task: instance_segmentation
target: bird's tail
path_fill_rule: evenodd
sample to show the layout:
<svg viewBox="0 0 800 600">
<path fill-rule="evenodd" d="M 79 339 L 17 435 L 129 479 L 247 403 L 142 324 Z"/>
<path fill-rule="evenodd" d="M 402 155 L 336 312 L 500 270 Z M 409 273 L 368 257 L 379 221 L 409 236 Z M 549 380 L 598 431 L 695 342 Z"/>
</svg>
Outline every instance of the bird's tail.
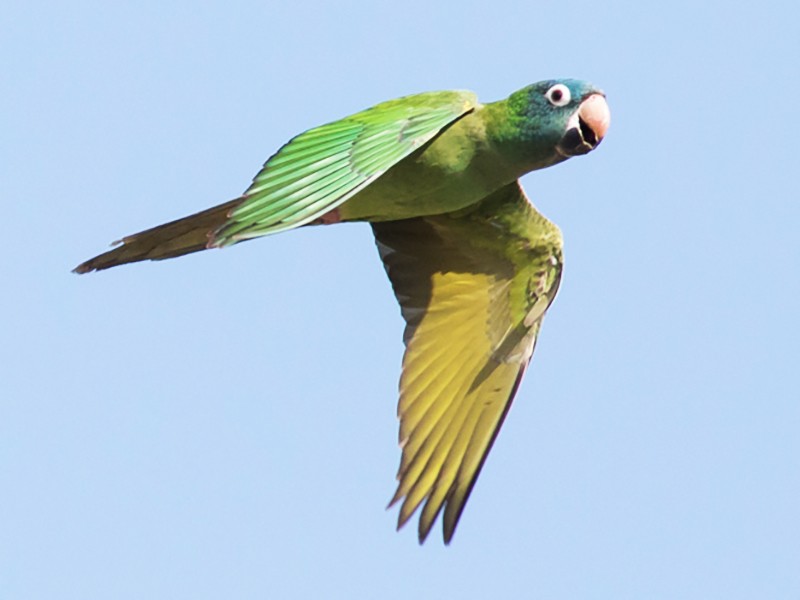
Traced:
<svg viewBox="0 0 800 600">
<path fill-rule="evenodd" d="M 118 265 L 145 260 L 159 260 L 171 258 L 206 249 L 210 234 L 226 222 L 231 211 L 242 202 L 244 198 L 238 198 L 224 204 L 126 237 L 115 243 L 116 247 L 77 266 L 73 272 L 83 273 L 110 268 Z"/>
</svg>

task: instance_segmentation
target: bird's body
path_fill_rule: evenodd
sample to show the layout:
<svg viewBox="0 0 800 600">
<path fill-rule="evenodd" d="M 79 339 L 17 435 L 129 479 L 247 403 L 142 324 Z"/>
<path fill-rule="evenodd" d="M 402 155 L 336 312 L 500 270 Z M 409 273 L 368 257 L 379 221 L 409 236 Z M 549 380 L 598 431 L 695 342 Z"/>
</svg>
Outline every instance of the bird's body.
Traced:
<svg viewBox="0 0 800 600">
<path fill-rule="evenodd" d="M 456 211 L 475 204 L 500 187 L 514 181 L 532 169 L 525 159 L 530 157 L 522 153 L 511 162 L 491 140 L 495 121 L 502 119 L 503 106 L 494 103 L 489 105 L 478 105 L 451 125 L 445 132 L 435 138 L 422 149 L 403 159 L 388 172 L 356 195 L 339 209 L 342 220 L 357 220 L 378 221 L 397 220 Z"/>
<path fill-rule="evenodd" d="M 371 221 L 380 253 L 406 321 L 405 345 L 398 412 L 403 453 L 394 502 L 403 499 L 399 520 L 402 526 L 422 503 L 419 538 L 423 541 L 443 508 L 445 541 L 449 543 L 468 497 L 532 355 L 542 318 L 558 290 L 562 263 L 560 231 L 529 203 L 517 180 L 523 174 L 593 150 L 605 134 L 610 118 L 603 94 L 583 81 L 546 81 L 526 87 L 502 101 L 481 105 L 471 92 L 434 92 L 396 99 L 298 135 L 270 158 L 243 196 L 212 209 L 124 238 L 118 247 L 75 268 L 80 273 L 142 260 L 168 258 L 303 226 L 351 221 Z"/>
</svg>

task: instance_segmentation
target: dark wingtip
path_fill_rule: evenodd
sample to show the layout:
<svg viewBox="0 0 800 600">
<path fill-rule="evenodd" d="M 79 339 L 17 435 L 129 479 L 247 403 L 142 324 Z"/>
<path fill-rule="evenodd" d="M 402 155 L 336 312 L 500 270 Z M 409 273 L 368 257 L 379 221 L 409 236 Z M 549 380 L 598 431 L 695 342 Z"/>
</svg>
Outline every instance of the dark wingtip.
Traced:
<svg viewBox="0 0 800 600">
<path fill-rule="evenodd" d="M 423 545 L 430 533 L 432 526 L 435 524 L 432 522 L 426 526 L 423 526 L 420 520 L 418 531 L 418 544 Z"/>
</svg>

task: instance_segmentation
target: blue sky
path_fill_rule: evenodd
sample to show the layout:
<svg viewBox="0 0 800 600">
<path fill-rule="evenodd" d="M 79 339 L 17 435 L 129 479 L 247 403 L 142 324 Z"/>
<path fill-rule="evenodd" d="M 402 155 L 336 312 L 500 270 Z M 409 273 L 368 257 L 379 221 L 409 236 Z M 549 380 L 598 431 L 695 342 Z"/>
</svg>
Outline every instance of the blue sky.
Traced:
<svg viewBox="0 0 800 600">
<path fill-rule="evenodd" d="M 548 3 L 496 1 L 489 4 L 340 2 L 328 4 L 249 2 L 12 2 L 0 13 L 0 192 L 4 218 L 0 347 L 0 598 L 425 598 L 797 598 L 800 594 L 800 397 L 798 389 L 800 264 L 797 158 L 800 37 L 793 3 Z M 79 277 L 69 270 L 122 236 L 236 197 L 272 152 L 296 133 L 398 95 L 437 89 L 471 88 L 487 101 L 551 76 L 585 78 L 606 90 L 613 117 L 609 136 L 595 153 L 523 178 L 535 204 L 563 229 L 566 269 L 559 296 L 548 315 L 531 368 L 449 547 L 442 546 L 439 525 L 421 548 L 412 527 L 394 533 L 395 511 L 385 511 L 397 465 L 395 406 L 403 324 L 366 225 L 300 230 L 221 251 Z"/>
</svg>

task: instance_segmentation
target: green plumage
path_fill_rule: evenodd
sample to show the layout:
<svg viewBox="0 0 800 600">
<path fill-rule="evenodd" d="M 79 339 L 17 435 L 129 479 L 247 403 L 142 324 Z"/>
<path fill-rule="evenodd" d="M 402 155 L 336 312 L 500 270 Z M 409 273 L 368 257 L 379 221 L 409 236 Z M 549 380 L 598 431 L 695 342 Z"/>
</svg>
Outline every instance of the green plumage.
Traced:
<svg viewBox="0 0 800 600">
<path fill-rule="evenodd" d="M 308 131 L 292 139 L 267 162 L 244 194 L 242 204 L 232 211 L 228 223 L 214 233 L 214 245 L 224 246 L 241 240 L 296 227 L 308 223 L 341 205 L 416 149 L 426 143 L 444 127 L 474 108 L 477 99 L 471 92 L 433 92 L 386 102 L 346 118 Z"/>
<path fill-rule="evenodd" d="M 372 224 L 376 240 L 407 325 L 404 337 L 406 348 L 400 385 L 400 437 L 403 453 L 398 475 L 399 485 L 392 503 L 404 498 L 398 522 L 402 526 L 424 500 L 425 504 L 419 525 L 419 538 L 424 541 L 441 509 L 445 507 L 445 542 L 449 542 L 468 495 L 510 404 L 511 396 L 530 358 L 544 311 L 555 297 L 561 273 L 561 236 L 558 228 L 541 216 L 528 202 L 516 181 L 497 191 L 465 214 L 455 217 L 450 214 Z"/>
<path fill-rule="evenodd" d="M 407 324 L 398 410 L 402 456 L 393 503 L 402 501 L 397 526 L 403 526 L 420 507 L 419 540 L 425 540 L 439 513 L 444 512 L 444 539 L 449 544 L 471 491 L 513 399 L 532 354 L 543 317 L 556 295 L 562 268 L 561 233 L 531 205 L 518 183 L 520 175 L 590 151 L 603 139 L 610 120 L 603 94 L 584 81 L 545 81 L 517 91 L 506 100 L 482 105 L 470 91 L 432 92 L 393 100 L 296 136 L 269 159 L 242 196 L 220 206 L 124 238 L 116 248 L 77 266 L 79 274 L 141 260 L 159 260 L 307 225 L 355 221 L 371 221 L 378 248 Z"/>
</svg>

